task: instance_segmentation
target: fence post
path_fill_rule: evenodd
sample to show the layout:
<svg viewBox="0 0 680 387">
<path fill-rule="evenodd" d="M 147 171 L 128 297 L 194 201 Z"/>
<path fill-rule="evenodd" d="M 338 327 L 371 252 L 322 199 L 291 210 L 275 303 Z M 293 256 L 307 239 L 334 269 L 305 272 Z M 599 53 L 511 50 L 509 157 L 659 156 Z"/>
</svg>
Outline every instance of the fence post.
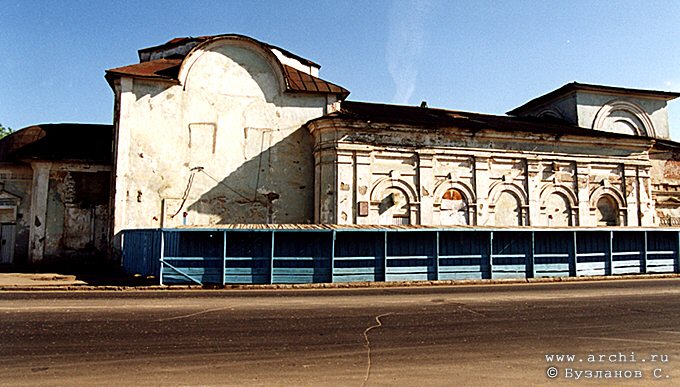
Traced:
<svg viewBox="0 0 680 387">
<path fill-rule="evenodd" d="M 493 280 L 493 242 L 494 232 L 490 230 L 489 239 L 489 278 Z"/>
<path fill-rule="evenodd" d="M 573 250 L 573 254 L 570 254 L 569 261 L 569 271 L 570 276 L 572 276 L 576 277 L 577 275 L 577 261 L 578 251 L 577 232 L 573 230 L 573 245 L 572 243 Z"/>
<path fill-rule="evenodd" d="M 534 278 L 536 270 L 535 269 L 535 230 L 531 230 L 531 245 L 530 256 L 526 258 L 528 258 L 528 262 L 527 263 L 531 266 L 526 268 L 525 272 L 525 276 L 531 276 L 528 278 Z"/>
<path fill-rule="evenodd" d="M 680 231 L 676 232 L 676 242 L 677 240 L 675 255 L 675 261 L 674 259 L 675 265 L 675 273 L 679 273 L 680 271 Z"/>
<path fill-rule="evenodd" d="M 223 230 L 223 246 L 222 267 L 222 285 L 224 286 L 226 285 L 226 281 L 225 279 L 226 275 L 226 271 L 227 249 L 227 230 Z"/>
<path fill-rule="evenodd" d="M 435 280 L 439 280 L 440 277 L 439 272 L 439 267 L 440 245 L 440 231 L 436 231 L 435 234 L 435 244 L 436 242 L 435 251 L 435 262 L 434 260 L 435 268 L 434 266 L 435 272 Z"/>
<path fill-rule="evenodd" d="M 334 269 L 335 247 L 337 231 L 333 228 L 332 233 L 331 249 L 330 262 L 330 282 L 333 283 L 334 281 Z"/>
<path fill-rule="evenodd" d="M 163 285 L 163 280 L 164 258 L 164 233 L 162 229 L 158 232 L 160 232 L 160 247 L 159 258 L 160 264 L 159 283 L 161 285 Z"/>
<path fill-rule="evenodd" d="M 270 273 L 269 284 L 273 284 L 274 267 L 275 235 L 275 230 L 271 229 L 271 236 L 270 257 Z"/>
<path fill-rule="evenodd" d="M 384 233 L 384 239 L 383 260 L 383 270 L 384 268 L 383 275 L 383 281 L 386 282 L 387 280 L 387 254 L 388 244 L 387 239 L 388 241 L 387 234 L 387 230 L 385 230 Z"/>
<path fill-rule="evenodd" d="M 648 250 L 648 231 L 643 231 L 644 235 L 644 250 L 642 256 L 641 254 L 640 272 L 644 274 L 647 273 Z"/>
<path fill-rule="evenodd" d="M 607 259 L 608 267 L 609 268 L 605 267 L 605 275 L 613 275 L 613 237 L 614 235 L 612 230 L 610 230 L 609 233 L 608 250 L 605 258 Z"/>
</svg>

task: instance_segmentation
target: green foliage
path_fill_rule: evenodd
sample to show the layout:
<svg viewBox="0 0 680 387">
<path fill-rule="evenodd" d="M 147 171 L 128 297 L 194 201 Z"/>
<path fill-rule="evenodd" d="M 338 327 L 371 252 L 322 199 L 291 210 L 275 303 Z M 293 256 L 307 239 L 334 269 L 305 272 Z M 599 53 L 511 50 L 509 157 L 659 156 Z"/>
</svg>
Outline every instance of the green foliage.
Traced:
<svg viewBox="0 0 680 387">
<path fill-rule="evenodd" d="M 3 138 L 13 132 L 11 128 L 7 127 L 4 127 L 0 122 L 0 138 Z"/>
</svg>

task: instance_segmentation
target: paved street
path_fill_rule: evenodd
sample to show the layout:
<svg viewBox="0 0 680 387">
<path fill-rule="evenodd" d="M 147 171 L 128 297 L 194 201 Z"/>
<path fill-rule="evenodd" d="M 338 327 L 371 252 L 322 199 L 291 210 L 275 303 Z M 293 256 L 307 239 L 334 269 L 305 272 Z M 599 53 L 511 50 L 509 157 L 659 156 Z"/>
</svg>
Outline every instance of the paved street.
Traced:
<svg viewBox="0 0 680 387">
<path fill-rule="evenodd" d="M 238 291 L 228 290 L 198 291 L 46 292 L 0 292 L 0 385 L 363 385 L 487 385 L 575 385 L 594 380 L 574 379 L 578 371 L 611 372 L 640 371 L 642 379 L 597 379 L 601 384 L 638 385 L 654 382 L 658 385 L 676 384 L 680 379 L 680 279 L 414 288 Z M 551 354 L 575 354 L 573 363 L 545 360 Z M 557 378 L 551 379 L 545 375 L 549 367 L 556 366 Z"/>
</svg>

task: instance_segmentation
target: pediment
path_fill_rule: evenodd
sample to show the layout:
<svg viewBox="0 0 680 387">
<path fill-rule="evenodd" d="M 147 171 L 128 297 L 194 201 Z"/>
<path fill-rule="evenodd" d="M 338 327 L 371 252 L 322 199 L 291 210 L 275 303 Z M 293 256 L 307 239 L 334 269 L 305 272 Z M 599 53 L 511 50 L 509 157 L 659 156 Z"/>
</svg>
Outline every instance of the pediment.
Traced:
<svg viewBox="0 0 680 387">
<path fill-rule="evenodd" d="M 22 198 L 18 196 L 9 192 L 4 189 L 4 184 L 0 184 L 0 206 L 17 206 L 21 199 Z"/>
</svg>

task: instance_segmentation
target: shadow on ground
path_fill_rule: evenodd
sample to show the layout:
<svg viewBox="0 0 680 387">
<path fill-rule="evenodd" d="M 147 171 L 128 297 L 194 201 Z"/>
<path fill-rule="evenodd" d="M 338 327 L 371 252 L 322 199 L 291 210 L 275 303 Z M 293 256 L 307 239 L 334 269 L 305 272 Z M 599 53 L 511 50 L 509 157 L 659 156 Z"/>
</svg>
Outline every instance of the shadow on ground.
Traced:
<svg viewBox="0 0 680 387">
<path fill-rule="evenodd" d="M 124 273 L 119 264 L 114 262 L 103 262 L 99 260 L 94 261 L 90 258 L 81 258 L 73 257 L 66 259 L 62 258 L 57 261 L 52 262 L 48 261 L 40 264 L 22 264 L 0 265 L 0 273 L 24 273 L 28 274 L 51 273 L 58 273 L 62 275 L 71 275 L 75 276 L 77 280 L 82 281 L 89 285 L 96 286 L 141 286 L 158 285 L 158 279 L 154 277 L 135 276 Z"/>
</svg>

